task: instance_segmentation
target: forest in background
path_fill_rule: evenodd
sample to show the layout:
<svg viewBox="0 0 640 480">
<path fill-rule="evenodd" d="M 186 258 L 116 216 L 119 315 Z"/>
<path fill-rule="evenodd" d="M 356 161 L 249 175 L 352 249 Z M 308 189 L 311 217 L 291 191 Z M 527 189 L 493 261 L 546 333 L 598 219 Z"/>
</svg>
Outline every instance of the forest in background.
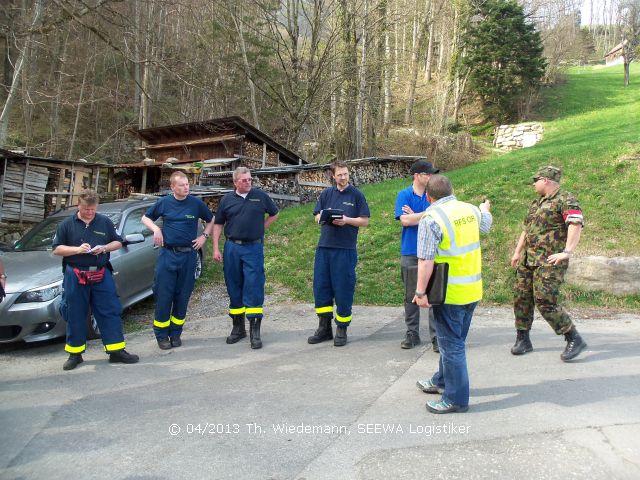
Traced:
<svg viewBox="0 0 640 480">
<path fill-rule="evenodd" d="M 469 71 L 460 60 L 470 53 L 463 37 L 471 24 L 483 21 L 474 17 L 480 0 L 4 0 L 0 15 L 3 70 L 0 74 L 0 145 L 27 150 L 29 154 L 112 163 L 136 160 L 135 140 L 128 130 L 238 115 L 313 162 L 332 157 L 355 158 L 386 153 L 417 154 L 430 139 L 486 124 L 476 92 L 469 86 Z M 622 8 L 639 4 L 638 0 L 605 0 L 593 2 L 588 26 L 580 14 L 580 0 L 526 0 L 521 2 L 527 22 L 539 32 L 545 58 L 544 82 L 552 85 L 564 65 L 602 61 L 605 53 L 629 35 L 628 16 L 620 14 Z M 526 119 L 535 100 L 535 90 L 529 90 L 517 117 Z"/>
</svg>

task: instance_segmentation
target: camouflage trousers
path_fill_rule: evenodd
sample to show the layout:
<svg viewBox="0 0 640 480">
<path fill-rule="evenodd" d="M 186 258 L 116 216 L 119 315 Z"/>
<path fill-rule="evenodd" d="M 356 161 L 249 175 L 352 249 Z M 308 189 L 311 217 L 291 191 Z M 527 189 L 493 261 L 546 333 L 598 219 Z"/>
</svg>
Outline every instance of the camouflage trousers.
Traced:
<svg viewBox="0 0 640 480">
<path fill-rule="evenodd" d="M 547 265 L 535 267 L 531 267 L 520 264 L 517 268 L 514 290 L 514 304 L 515 324 L 516 330 L 530 330 L 534 317 L 534 309 L 536 305 L 540 313 L 558 335 L 564 334 L 570 330 L 573 324 L 568 314 L 558 303 L 559 290 L 568 266 L 567 261 L 560 265 Z"/>
</svg>

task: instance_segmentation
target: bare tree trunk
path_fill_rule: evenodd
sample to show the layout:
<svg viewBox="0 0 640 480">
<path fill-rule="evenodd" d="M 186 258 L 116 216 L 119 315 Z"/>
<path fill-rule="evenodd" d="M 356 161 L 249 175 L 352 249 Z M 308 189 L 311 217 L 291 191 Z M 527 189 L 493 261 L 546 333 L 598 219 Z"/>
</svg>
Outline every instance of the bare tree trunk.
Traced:
<svg viewBox="0 0 640 480">
<path fill-rule="evenodd" d="M 362 143 L 363 137 L 363 124 L 364 110 L 366 101 L 365 97 L 366 93 L 367 65 L 367 58 L 368 40 L 367 35 L 368 27 L 367 23 L 368 11 L 368 0 L 364 0 L 364 11 L 361 42 L 362 42 L 362 52 L 361 63 L 359 71 L 359 89 L 357 105 L 356 125 L 355 134 L 355 154 L 357 158 L 363 158 L 363 152 Z"/>
<path fill-rule="evenodd" d="M 56 71 L 54 74 L 57 78 L 56 94 L 51 103 L 50 120 L 50 155 L 55 157 L 57 153 L 59 124 L 59 114 L 63 88 L 62 90 L 64 76 L 63 71 L 65 66 L 67 55 L 67 48 L 70 30 L 70 25 L 62 41 L 60 57 L 55 59 L 52 63 L 53 65 L 57 65 Z"/>
<path fill-rule="evenodd" d="M 242 55 L 245 74 L 250 93 L 250 100 L 253 122 L 256 128 L 260 129 L 260 125 L 257 111 L 255 86 L 251 74 L 250 66 L 249 64 L 244 36 L 243 22 L 242 18 L 238 18 L 234 7 L 230 5 L 228 10 L 234 23 L 235 28 L 237 33 Z"/>
<path fill-rule="evenodd" d="M 32 40 L 33 33 L 28 33 L 23 49 L 20 53 L 14 70 L 11 86 L 4 106 L 0 115 L 0 146 L 5 145 L 8 132 L 8 122 L 13 102 L 21 80 L 21 76 L 24 65 L 25 55 L 28 53 Z M 35 30 L 40 21 L 44 5 L 44 0 L 35 0 L 33 16 L 31 24 L 30 32 Z"/>
<path fill-rule="evenodd" d="M 429 21 L 428 33 L 429 39 L 428 37 L 427 53 L 425 65 L 425 71 L 424 80 L 428 82 L 432 79 L 433 46 L 433 41 L 435 30 L 433 14 L 434 16 L 434 0 L 430 4 L 430 8 L 428 14 L 428 23 Z"/>
<path fill-rule="evenodd" d="M 71 160 L 72 159 L 77 133 L 81 110 L 84 100 L 84 93 L 86 82 L 87 75 L 89 68 L 89 62 L 86 62 L 77 106 L 73 132 L 71 136 L 67 160 Z"/>
<path fill-rule="evenodd" d="M 423 24 L 421 24 L 416 21 L 417 29 L 414 38 L 414 46 L 411 59 L 410 67 L 408 96 L 405 110 L 404 121 L 405 124 L 409 124 L 412 117 L 415 100 L 415 93 L 417 82 L 419 64 L 419 48 L 425 33 L 429 25 L 429 17 L 427 11 L 429 13 L 431 0 L 426 0 L 425 11 L 425 19 Z"/>
<path fill-rule="evenodd" d="M 383 136 L 387 135 L 389 131 L 391 123 L 392 94 L 391 89 L 391 73 L 392 64 L 390 42 L 390 36 L 385 14 L 382 14 L 382 20 L 384 23 L 384 43 L 385 51 L 384 74 L 384 98 L 383 121 L 382 132 Z"/>
</svg>

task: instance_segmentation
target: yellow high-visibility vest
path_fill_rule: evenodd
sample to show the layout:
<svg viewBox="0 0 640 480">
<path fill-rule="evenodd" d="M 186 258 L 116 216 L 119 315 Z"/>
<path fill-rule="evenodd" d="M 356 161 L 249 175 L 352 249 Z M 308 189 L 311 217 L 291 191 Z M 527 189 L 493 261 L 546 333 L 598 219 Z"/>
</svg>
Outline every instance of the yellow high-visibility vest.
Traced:
<svg viewBox="0 0 640 480">
<path fill-rule="evenodd" d="M 435 220 L 440 227 L 443 235 L 442 240 L 438 246 L 435 259 L 435 263 L 449 263 L 448 283 L 445 304 L 464 305 L 478 301 L 482 298 L 482 290 L 480 232 L 481 211 L 473 205 L 455 200 L 452 200 L 428 209 L 425 213 Z"/>
</svg>

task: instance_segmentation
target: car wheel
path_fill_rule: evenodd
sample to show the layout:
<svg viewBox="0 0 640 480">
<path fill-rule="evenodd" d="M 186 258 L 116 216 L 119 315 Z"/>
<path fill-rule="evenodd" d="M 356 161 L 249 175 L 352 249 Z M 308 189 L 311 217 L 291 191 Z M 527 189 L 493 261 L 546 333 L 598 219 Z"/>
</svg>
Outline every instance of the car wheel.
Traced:
<svg viewBox="0 0 640 480">
<path fill-rule="evenodd" d="M 87 317 L 87 338 L 91 340 L 91 339 L 95 339 L 100 338 L 101 335 L 99 329 L 97 322 L 93 314 L 90 311 Z"/>
<path fill-rule="evenodd" d="M 197 254 L 196 264 L 195 271 L 195 280 L 199 279 L 202 273 L 203 264 L 202 257 L 203 253 L 200 250 Z"/>
</svg>

